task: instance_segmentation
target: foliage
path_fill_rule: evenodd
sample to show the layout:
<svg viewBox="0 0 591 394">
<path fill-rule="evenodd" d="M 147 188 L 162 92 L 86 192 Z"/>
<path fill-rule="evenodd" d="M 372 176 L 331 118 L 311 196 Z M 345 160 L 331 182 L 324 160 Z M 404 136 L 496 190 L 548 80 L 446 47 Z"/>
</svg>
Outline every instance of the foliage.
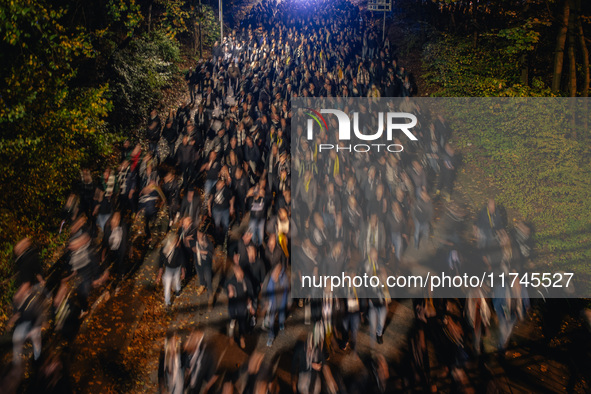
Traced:
<svg viewBox="0 0 591 394">
<path fill-rule="evenodd" d="M 430 21 L 446 31 L 423 47 L 423 78 L 435 96 L 467 97 L 471 96 L 488 97 L 501 96 L 513 99 L 479 100 L 465 107 L 455 101 L 449 116 L 456 128 L 459 144 L 469 164 L 483 169 L 500 191 L 497 199 L 534 224 L 543 260 L 553 265 L 553 269 L 575 269 L 590 278 L 591 274 L 587 262 L 590 257 L 591 244 L 589 211 L 591 204 L 589 137 L 587 130 L 572 127 L 572 105 L 583 106 L 583 101 L 552 100 L 553 106 L 532 97 L 545 97 L 554 96 L 548 85 L 552 71 L 548 55 L 553 51 L 557 26 L 554 12 L 560 12 L 560 2 L 532 0 L 521 2 L 478 2 L 474 13 L 467 12 L 470 3 L 463 0 L 434 0 L 438 7 L 431 15 Z M 525 69 L 529 75 L 529 86 L 522 85 L 522 73 Z M 454 15 L 452 27 L 442 15 Z M 480 22 L 475 26 L 465 22 L 480 18 Z M 587 108 L 578 108 L 579 114 L 588 114 Z M 443 22 L 438 23 L 434 15 L 439 15 Z M 500 114 L 504 115 L 492 122 L 493 117 Z"/>
<path fill-rule="evenodd" d="M 509 45 L 507 45 L 504 49 L 508 55 L 516 55 L 521 54 L 524 52 L 529 52 L 534 50 L 541 37 L 541 33 L 537 28 L 541 26 L 548 26 L 551 24 L 547 21 L 542 21 L 537 18 L 529 18 L 525 23 L 505 29 L 500 30 L 496 36 L 507 40 Z"/>
<path fill-rule="evenodd" d="M 12 245 L 17 239 L 26 235 L 34 235 L 43 245 L 49 242 L 47 231 L 56 226 L 56 217 L 62 202 L 77 176 L 80 166 L 108 154 L 111 144 L 105 127 L 104 118 L 112 107 L 106 98 L 107 86 L 81 87 L 74 83 L 78 75 L 78 64 L 95 56 L 90 37 L 84 30 L 66 24 L 67 9 L 43 0 L 17 0 L 3 3 L 0 9 L 0 93 L 0 184 L 2 184 L 3 200 L 0 210 L 0 273 L 2 280 L 0 306 L 4 311 L 14 289 L 10 279 L 13 269 L 11 263 Z"/>
<path fill-rule="evenodd" d="M 203 43 L 204 48 L 212 46 L 220 37 L 219 21 L 218 20 L 216 14 L 211 6 L 202 5 L 202 11 L 199 15 L 199 19 L 202 25 Z"/>
<path fill-rule="evenodd" d="M 0 208 L 0 301 L 0 326 L 13 290 L 12 275 L 12 246 L 20 237 L 31 236 L 39 246 L 45 260 L 51 260 L 52 251 L 65 240 L 56 237 L 61 206 L 78 179 L 80 168 L 89 167 L 96 171 L 112 156 L 113 143 L 143 120 L 148 107 L 154 105 L 161 96 L 161 90 L 179 76 L 177 65 L 180 61 L 180 36 L 190 34 L 185 16 L 181 26 L 173 20 L 178 16 L 170 11 L 176 6 L 188 7 L 187 3 L 179 1 L 159 2 L 166 5 L 165 13 L 155 11 L 153 30 L 146 33 L 146 0 L 110 0 L 95 2 L 72 0 L 13 0 L 0 2 L 0 182 L 4 196 Z M 207 39 L 217 33 L 204 30 Z M 204 7 L 208 16 L 213 15 L 210 8 Z"/>
<path fill-rule="evenodd" d="M 496 198 L 506 207 L 514 209 L 536 228 L 536 236 L 541 252 L 541 261 L 551 264 L 553 270 L 563 269 L 569 271 L 576 270 L 577 274 L 587 279 L 591 278 L 588 262 L 591 257 L 591 166 L 589 144 L 590 138 L 584 130 L 584 121 L 589 122 L 589 113 L 584 100 L 560 98 L 555 99 L 523 98 L 500 98 L 496 99 L 447 99 L 448 115 L 459 138 L 458 142 L 468 161 L 484 170 L 501 192 Z M 573 127 L 573 109 L 577 111 L 577 125 Z"/>
<path fill-rule="evenodd" d="M 145 117 L 150 107 L 154 106 L 160 99 L 162 89 L 170 84 L 178 73 L 176 65 L 180 60 L 179 44 L 162 31 L 157 31 L 133 40 L 125 50 L 116 52 L 113 58 L 112 80 L 110 86 L 110 95 L 117 110 L 111 114 L 110 123 L 115 125 L 123 131 L 127 131 L 142 121 Z"/>
<path fill-rule="evenodd" d="M 111 25 L 118 24 L 123 24 L 123 30 L 128 37 L 132 36 L 135 30 L 143 20 L 143 17 L 140 11 L 140 6 L 133 0 L 109 0 L 107 6 L 107 10 L 109 17 L 109 27 L 101 31 L 112 33 L 120 31 Z"/>
<path fill-rule="evenodd" d="M 161 28 L 170 37 L 179 40 L 192 41 L 194 49 L 199 39 L 196 26 L 201 25 L 202 37 L 204 47 L 210 47 L 219 37 L 219 32 L 217 16 L 212 7 L 204 4 L 200 6 L 188 1 L 176 0 L 160 0 L 159 2 L 165 7 L 159 22 Z"/>
<path fill-rule="evenodd" d="M 15 290 L 15 285 L 12 279 L 13 271 L 12 266 L 8 262 L 12 260 L 12 245 L 10 244 L 0 245 L 0 279 L 0 304 L 0 329 L 4 326 L 10 315 L 9 307 L 11 303 Z"/>
<path fill-rule="evenodd" d="M 440 38 L 425 45 L 423 52 L 423 62 L 424 72 L 422 76 L 437 96 L 506 96 L 515 97 L 538 96 L 550 96 L 551 92 L 539 79 L 535 79 L 530 86 L 524 86 L 520 84 L 519 71 L 519 64 L 516 58 L 507 54 L 506 48 L 496 45 L 496 39 L 492 37 L 482 39 L 478 48 L 474 48 L 469 37 L 462 37 L 443 33 Z"/>
<path fill-rule="evenodd" d="M 186 33 L 192 29 L 189 29 L 191 19 L 195 16 L 196 10 L 191 6 L 189 7 L 185 1 L 179 0 L 159 0 L 159 3 L 164 4 L 165 10 L 162 16 L 161 25 L 163 29 L 169 37 L 174 38 L 178 34 Z"/>
<path fill-rule="evenodd" d="M 0 14 L 0 34 L 2 38 L 0 53 L 0 64 L 2 79 L 0 103 L 0 182 L 3 186 L 4 202 L 0 208 L 0 217 L 3 223 L 17 224 L 16 232 L 13 226 L 3 226 L 0 230 L 0 242 L 14 241 L 15 237 L 38 230 L 53 221 L 64 195 L 71 186 L 81 164 L 108 153 L 110 145 L 104 126 L 104 119 L 111 107 L 106 97 L 107 85 L 87 88 L 72 86 L 77 73 L 76 62 L 94 57 L 91 44 L 86 33 L 78 29 L 69 29 L 61 22 L 66 10 L 53 7 L 49 2 L 23 0 L 7 3 Z"/>
</svg>

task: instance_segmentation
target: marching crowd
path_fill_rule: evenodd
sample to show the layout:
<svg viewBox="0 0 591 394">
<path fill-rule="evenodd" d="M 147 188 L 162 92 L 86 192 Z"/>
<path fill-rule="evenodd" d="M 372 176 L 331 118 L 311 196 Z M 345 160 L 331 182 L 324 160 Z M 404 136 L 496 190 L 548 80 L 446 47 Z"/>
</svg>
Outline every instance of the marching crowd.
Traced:
<svg viewBox="0 0 591 394">
<path fill-rule="evenodd" d="M 437 242 L 439 264 L 452 273 L 467 270 L 465 250 L 473 250 L 472 262 L 492 271 L 508 271 L 523 266 L 532 254 L 531 229 L 522 222 L 510 229 L 492 198 L 474 220 L 473 232 L 466 231 L 469 220 L 465 207 L 452 201 L 454 181 L 460 161 L 450 142 L 451 132 L 443 117 L 421 111 L 411 97 L 417 91 L 411 76 L 399 61 L 390 40 L 379 41 L 380 33 L 359 9 L 347 1 L 262 1 L 254 6 L 239 28 L 214 46 L 210 59 L 200 61 L 186 76 L 190 100 L 163 116 L 155 109 L 149 114 L 143 144 L 125 141 L 117 167 L 108 168 L 95 179 L 87 169 L 64 207 L 62 227 L 69 228 L 68 250 L 59 262 L 64 268 L 59 275 L 43 274 L 39 258 L 28 238 L 15 245 L 18 290 L 14 297 L 15 314 L 12 319 L 15 366 L 21 364 L 23 343 L 32 340 L 35 360 L 41 357 L 41 328 L 51 313 L 54 330 L 69 343 L 76 337 L 76 326 L 89 310 L 89 298 L 95 289 L 104 285 L 116 296 L 130 270 L 130 252 L 143 238 L 150 247 L 159 244 L 159 268 L 154 281 L 162 282 L 164 304 L 169 311 L 185 277 L 194 272 L 199 282 L 198 294 L 207 293 L 209 309 L 215 304 L 214 267 L 217 252 L 228 256 L 219 281 L 228 297 L 229 334 L 243 350 L 246 338 L 259 323 L 267 332 L 267 346 L 272 346 L 294 308 L 304 308 L 310 335 L 295 346 L 291 368 L 294 393 L 391 391 L 396 388 L 437 390 L 437 379 L 433 379 L 429 366 L 438 362 L 458 388 L 468 390 L 470 385 L 464 369 L 467 362 L 479 358 L 484 337 L 494 325 L 499 351 L 504 353 L 516 321 L 524 318 L 529 305 L 525 294 L 486 294 L 474 291 L 464 299 L 439 299 L 428 296 L 413 300 L 415 318 L 408 339 L 408 361 L 395 384 L 392 371 L 380 349 L 389 345 L 384 339 L 388 307 L 395 295 L 380 291 L 368 298 L 359 298 L 351 288 L 346 297 L 335 297 L 328 291 L 292 302 L 290 287 L 304 272 L 291 269 L 291 258 L 304 259 L 308 271 L 318 275 L 325 265 L 351 271 L 350 260 L 369 274 L 383 275 L 404 270 L 405 252 Z M 311 142 L 291 127 L 291 101 L 296 97 L 399 98 L 401 108 L 421 119 L 420 138 L 400 152 L 383 154 L 372 164 L 359 155 L 334 152 L 318 154 L 317 145 L 335 140 L 325 129 Z M 256 350 L 240 371 L 222 376 L 217 369 L 220 353 L 202 331 L 195 331 L 182 341 L 174 333 L 166 338 L 160 361 L 159 376 L 161 392 L 278 392 L 277 363 Z M 338 368 L 328 362 L 333 351 L 356 352 L 358 333 L 366 331 L 362 323 L 367 323 L 373 351 L 362 355 L 368 369 L 351 378 L 339 376 Z M 443 239 L 432 237 L 436 209 L 440 211 Z M 60 392 L 55 379 L 47 378 L 49 391 Z M 429 342 L 435 350 L 436 361 L 429 360 Z M 237 229 L 238 235 L 228 236 L 231 228 Z"/>
</svg>

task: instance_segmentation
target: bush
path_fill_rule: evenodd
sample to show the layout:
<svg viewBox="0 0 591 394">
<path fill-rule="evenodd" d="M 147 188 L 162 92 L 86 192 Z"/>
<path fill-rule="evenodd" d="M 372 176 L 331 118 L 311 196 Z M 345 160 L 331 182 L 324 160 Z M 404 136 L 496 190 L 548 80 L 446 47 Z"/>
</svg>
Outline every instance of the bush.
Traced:
<svg viewBox="0 0 591 394">
<path fill-rule="evenodd" d="M 10 243 L 6 243 L 0 246 L 0 278 L 2 278 L 0 281 L 0 331 L 3 331 L 3 328 L 11 313 L 10 307 L 15 290 L 15 284 L 12 278 L 14 271 L 10 263 L 12 260 L 12 253 L 13 247 Z"/>
<path fill-rule="evenodd" d="M 176 64 L 180 61 L 180 48 L 176 41 L 160 31 L 131 40 L 127 48 L 114 54 L 112 76 L 109 92 L 114 104 L 114 109 L 110 115 L 109 119 L 112 126 L 126 132 L 143 121 L 148 111 L 161 99 L 162 89 L 170 85 L 179 74 Z"/>
<path fill-rule="evenodd" d="M 589 121 L 589 113 L 585 108 L 585 99 L 556 98 L 543 100 L 536 98 L 499 98 L 493 99 L 448 99 L 445 105 L 449 107 L 448 117 L 457 133 L 458 145 L 465 154 L 467 161 L 483 170 L 501 192 L 496 197 L 504 206 L 515 210 L 527 221 L 535 226 L 540 258 L 539 263 L 548 264 L 554 272 L 560 269 L 570 272 L 575 271 L 578 282 L 591 278 L 591 271 L 588 262 L 591 258 L 591 188 L 588 183 L 591 178 L 591 156 L 589 150 L 589 138 L 584 123 Z M 577 106 L 577 123 L 573 128 L 572 111 Z M 470 102 L 463 105 L 464 100 Z"/>
<path fill-rule="evenodd" d="M 571 105 L 584 106 L 583 100 L 556 99 L 550 107 L 548 102 L 526 97 L 542 97 L 553 96 L 549 88 L 538 78 L 533 79 L 530 86 L 520 86 L 520 68 L 516 57 L 491 35 L 482 37 L 477 47 L 473 46 L 470 38 L 442 34 L 440 39 L 427 44 L 423 51 L 423 66 L 426 72 L 423 76 L 431 89 L 436 91 L 435 96 L 454 96 L 459 97 L 486 96 L 524 97 L 507 102 L 502 99 L 476 101 L 471 99 L 470 112 L 455 101 L 449 117 L 456 126 L 459 145 L 466 154 L 467 161 L 482 169 L 500 190 L 497 199 L 505 206 L 516 210 L 521 216 L 534 225 L 542 263 L 551 264 L 553 270 L 574 270 L 591 278 L 591 270 L 587 263 L 591 257 L 591 237 L 590 232 L 591 188 L 588 181 L 591 177 L 591 169 L 588 130 L 572 128 Z M 499 122 L 490 122 L 496 104 L 501 105 L 503 117 Z M 579 108 L 578 114 L 589 114 L 585 108 Z M 481 105 L 480 110 L 475 110 L 473 105 Z"/>
<path fill-rule="evenodd" d="M 495 96 L 516 97 L 542 97 L 551 95 L 550 90 L 536 78 L 530 86 L 521 86 L 520 81 L 520 72 L 519 65 L 514 56 L 509 55 L 507 51 L 499 46 L 494 36 L 482 37 L 478 47 L 474 47 L 470 38 L 443 34 L 440 39 L 436 39 L 424 46 L 423 53 L 423 67 L 425 71 L 422 76 L 430 89 L 436 91 L 435 96 L 452 97 L 491 97 Z"/>
</svg>

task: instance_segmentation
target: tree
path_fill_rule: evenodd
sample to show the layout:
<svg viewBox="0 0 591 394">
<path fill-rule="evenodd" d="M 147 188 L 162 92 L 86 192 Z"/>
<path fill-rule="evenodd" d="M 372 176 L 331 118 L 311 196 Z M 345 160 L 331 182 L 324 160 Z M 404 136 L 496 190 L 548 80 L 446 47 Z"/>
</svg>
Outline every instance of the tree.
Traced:
<svg viewBox="0 0 591 394">
<path fill-rule="evenodd" d="M 556 40 L 556 44 L 554 56 L 554 63 L 552 83 L 552 90 L 557 93 L 560 89 L 560 81 L 562 74 L 565 44 L 567 35 L 569 19 L 570 19 L 570 0 L 563 0 L 563 6 L 562 17 L 559 22 L 559 28 Z"/>
<path fill-rule="evenodd" d="M 582 56 L 583 82 L 581 93 L 581 97 L 587 97 L 588 95 L 590 80 L 590 73 L 589 54 L 584 33 L 582 20 L 583 18 L 581 14 L 577 19 L 576 27 L 576 33 L 581 50 Z M 578 10 L 581 10 L 581 1 L 577 0 Z"/>
<path fill-rule="evenodd" d="M 471 1 L 467 0 L 432 0 L 428 2 L 417 0 L 402 0 L 397 4 L 411 14 L 420 15 L 422 23 L 428 23 L 440 29 L 444 41 L 453 40 L 466 41 L 470 41 L 474 51 L 471 55 L 474 59 L 487 57 L 490 52 L 503 57 L 498 60 L 503 70 L 489 70 L 494 74 L 507 74 L 506 70 L 511 70 L 512 75 L 508 83 L 529 86 L 535 82 L 536 86 L 549 84 L 553 95 L 588 96 L 591 73 L 589 62 L 588 40 L 585 36 L 585 29 L 591 21 L 591 2 L 578 0 Z M 468 81 L 460 75 L 459 85 L 465 81 L 467 85 L 473 85 L 478 81 Z M 426 42 L 426 46 L 432 51 L 434 42 Z M 467 75 L 480 73 L 471 70 Z M 447 26 L 447 21 L 452 21 L 452 26 Z M 454 48 L 447 53 L 458 52 Z M 421 8 L 421 12 L 417 13 L 416 8 Z M 548 61 L 551 53 L 552 60 Z"/>
<path fill-rule="evenodd" d="M 97 156 L 101 157 L 107 153 L 111 144 L 107 143 L 109 139 L 104 127 L 104 119 L 111 107 L 106 97 L 107 86 L 85 87 L 76 86 L 77 64 L 82 60 L 92 58 L 95 54 L 88 35 L 82 29 L 70 29 L 63 23 L 67 9 L 53 6 L 49 0 L 15 0 L 3 3 L 0 9 L 0 67 L 2 78 L 0 90 L 0 182 L 3 186 L 3 198 L 5 202 L 0 208 L 0 216 L 3 223 L 11 223 L 15 226 L 3 226 L 0 230 L 0 242 L 13 242 L 15 237 L 30 234 L 43 227 L 55 214 L 66 191 L 70 188 L 80 166 Z"/>
</svg>

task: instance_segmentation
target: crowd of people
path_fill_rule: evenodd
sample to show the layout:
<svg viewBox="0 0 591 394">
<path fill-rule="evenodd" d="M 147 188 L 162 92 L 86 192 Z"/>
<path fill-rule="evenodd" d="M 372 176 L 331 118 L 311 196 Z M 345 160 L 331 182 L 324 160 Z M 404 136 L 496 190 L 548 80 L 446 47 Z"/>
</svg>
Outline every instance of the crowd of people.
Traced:
<svg viewBox="0 0 591 394">
<path fill-rule="evenodd" d="M 149 115 L 142 143 L 124 142 L 118 166 L 110 167 L 95 179 L 89 170 L 82 170 L 80 182 L 66 203 L 62 225 L 71 232 L 59 275 L 45 275 L 31 240 L 25 239 L 15 246 L 18 290 L 14 298 L 14 365 L 21 365 L 23 342 L 32 340 L 35 361 L 41 356 L 41 328 L 51 314 L 55 331 L 68 343 L 74 340 L 78 323 L 89 311 L 89 298 L 96 288 L 107 286 L 109 296 L 117 295 L 130 269 L 131 249 L 159 247 L 159 267 L 154 280 L 162 284 L 164 305 L 170 312 L 190 272 L 199 280 L 198 295 L 206 292 L 210 310 L 215 303 L 214 270 L 217 255 L 227 256 L 220 280 L 228 299 L 229 334 L 243 350 L 246 338 L 258 324 L 267 331 L 267 346 L 271 347 L 294 309 L 303 307 L 310 334 L 296 346 L 291 366 L 294 393 L 392 391 L 391 369 L 382 351 L 388 306 L 396 295 L 381 291 L 368 298 L 359 298 L 352 288 L 346 297 L 336 297 L 328 291 L 292 302 L 290 285 L 298 283 L 303 272 L 290 269 L 292 258 L 307 261 L 307 271 L 318 274 L 326 264 L 347 272 L 352 261 L 366 273 L 380 275 L 404 270 L 405 253 L 436 244 L 440 253 L 437 263 L 452 272 L 466 271 L 466 250 L 473 250 L 472 259 L 491 271 L 508 271 L 524 265 L 532 254 L 531 229 L 522 222 L 510 229 L 492 198 L 474 220 L 474 237 L 466 237 L 469 218 L 465 207 L 453 201 L 455 175 L 460 162 L 450 140 L 452 131 L 442 116 L 423 112 L 411 99 L 416 90 L 411 76 L 397 58 L 395 48 L 360 9 L 347 1 L 262 1 L 254 6 L 240 26 L 213 47 L 211 58 L 201 60 L 186 75 L 190 100 L 163 116 L 155 108 Z M 515 322 L 525 317 L 528 306 L 525 294 L 485 294 L 473 291 L 464 299 L 413 299 L 414 321 L 408 340 L 408 363 L 397 388 L 437 390 L 437 381 L 430 372 L 429 343 L 434 347 L 437 361 L 460 388 L 470 386 L 464 368 L 468 360 L 477 359 L 497 313 L 499 352 L 505 352 Z M 401 97 L 400 108 L 421 118 L 420 138 L 397 153 L 381 154 L 372 165 L 365 156 L 334 152 L 318 154 L 317 144 L 335 140 L 325 129 L 312 142 L 303 138 L 302 130 L 292 132 L 292 100 L 297 97 L 333 97 L 356 98 Z M 216 387 L 225 392 L 278 392 L 277 363 L 256 350 L 240 371 L 222 376 L 218 370 L 220 354 L 202 331 L 196 330 L 182 341 L 175 333 L 167 336 L 160 360 L 159 380 L 162 393 L 209 392 Z M 367 331 L 361 323 L 368 323 L 372 346 L 371 354 L 359 354 L 367 368 L 348 383 L 327 360 L 334 351 L 357 352 L 358 333 Z M 445 237 L 435 240 L 432 234 L 437 210 Z"/>
</svg>

